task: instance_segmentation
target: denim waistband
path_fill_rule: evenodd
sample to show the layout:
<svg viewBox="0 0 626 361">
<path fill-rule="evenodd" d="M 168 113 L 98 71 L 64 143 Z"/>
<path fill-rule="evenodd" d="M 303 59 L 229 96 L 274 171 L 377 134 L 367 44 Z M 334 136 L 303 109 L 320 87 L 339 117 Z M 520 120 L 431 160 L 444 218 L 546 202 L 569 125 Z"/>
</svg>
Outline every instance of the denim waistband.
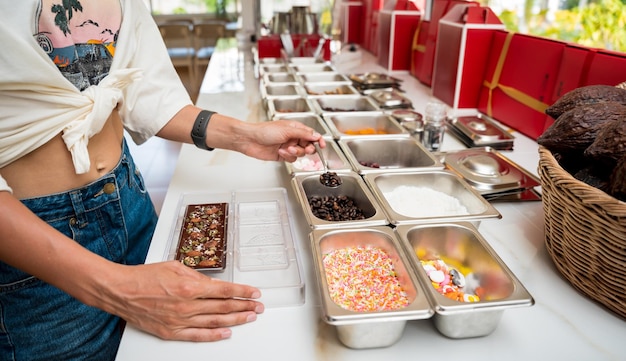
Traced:
<svg viewBox="0 0 626 361">
<path fill-rule="evenodd" d="M 37 213 L 44 221 L 48 222 L 74 215 L 74 211 L 80 213 L 96 208 L 109 201 L 116 201 L 120 197 L 118 184 L 128 183 L 121 180 L 129 177 L 129 171 L 136 171 L 130 157 L 129 149 L 124 139 L 122 146 L 122 153 L 119 161 L 113 169 L 98 179 L 86 185 L 58 193 L 53 194 L 22 199 L 21 202 L 29 208 Z M 126 164 L 130 164 L 133 170 L 130 170 Z"/>
</svg>

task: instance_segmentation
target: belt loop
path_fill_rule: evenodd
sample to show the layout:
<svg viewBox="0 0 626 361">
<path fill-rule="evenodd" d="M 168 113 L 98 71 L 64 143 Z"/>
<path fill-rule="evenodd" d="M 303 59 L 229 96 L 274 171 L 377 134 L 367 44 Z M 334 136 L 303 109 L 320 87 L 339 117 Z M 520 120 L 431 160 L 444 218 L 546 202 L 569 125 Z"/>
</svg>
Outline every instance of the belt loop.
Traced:
<svg viewBox="0 0 626 361">
<path fill-rule="evenodd" d="M 77 222 L 77 225 L 81 228 L 87 225 L 87 220 L 85 216 L 85 210 L 82 197 L 82 194 L 80 190 L 76 190 L 69 193 L 69 194 L 75 214 L 75 218 Z"/>
</svg>

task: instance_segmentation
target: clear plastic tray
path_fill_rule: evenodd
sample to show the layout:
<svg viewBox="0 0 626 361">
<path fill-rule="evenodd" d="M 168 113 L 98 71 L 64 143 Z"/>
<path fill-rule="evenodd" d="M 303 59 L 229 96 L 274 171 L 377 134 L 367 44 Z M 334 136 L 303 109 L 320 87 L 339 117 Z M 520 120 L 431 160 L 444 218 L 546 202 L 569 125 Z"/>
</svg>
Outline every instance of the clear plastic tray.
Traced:
<svg viewBox="0 0 626 361">
<path fill-rule="evenodd" d="M 186 193 L 181 195 L 165 254 L 163 260 L 171 260 L 175 258 L 185 211 L 188 205 L 210 203 L 229 203 L 226 250 L 226 262 L 223 271 L 198 270 L 200 272 L 225 281 L 251 285 L 260 289 L 262 293 L 261 301 L 267 307 L 297 306 L 304 303 L 304 281 L 299 252 L 293 239 L 291 219 L 287 209 L 287 191 L 283 188 L 272 188 L 268 189 L 242 190 L 222 193 Z"/>
</svg>

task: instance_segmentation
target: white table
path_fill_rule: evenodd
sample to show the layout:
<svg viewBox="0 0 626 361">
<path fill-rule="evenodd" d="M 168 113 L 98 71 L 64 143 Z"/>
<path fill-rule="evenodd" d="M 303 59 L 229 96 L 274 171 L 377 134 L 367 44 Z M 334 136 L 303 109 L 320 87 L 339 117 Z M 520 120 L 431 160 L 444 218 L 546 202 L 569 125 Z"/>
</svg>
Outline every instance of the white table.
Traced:
<svg viewBox="0 0 626 361">
<path fill-rule="evenodd" d="M 305 274 L 306 293 L 304 305 L 299 306 L 267 309 L 255 322 L 234 328 L 231 339 L 213 343 L 200 343 L 165 341 L 128 326 L 125 331 L 116 360 L 302 360 L 456 360 L 621 360 L 625 358 L 621 342 L 626 341 L 626 323 L 576 291 L 557 272 L 544 247 L 543 212 L 541 202 L 495 203 L 503 218 L 481 221 L 479 231 L 534 297 L 535 306 L 505 310 L 497 330 L 485 337 L 470 339 L 450 339 L 439 334 L 429 320 L 409 321 L 400 340 L 389 348 L 354 350 L 343 346 L 337 339 L 334 327 L 322 322 L 308 239 L 309 227 L 289 183 L 289 177 L 282 163 L 259 161 L 237 153 L 220 150 L 206 152 L 189 145 L 183 145 L 178 163 L 171 181 L 147 259 L 148 263 L 162 261 L 179 198 L 183 192 L 204 191 L 212 192 L 283 187 L 288 190 L 288 206 L 293 222 L 293 237 L 299 246 Z M 263 109 L 249 49 L 244 45 L 241 49 L 224 47 L 218 50 L 208 67 L 197 105 L 251 122 L 267 120 Z M 515 131 L 515 151 L 504 153 L 507 157 L 535 174 L 538 160 L 537 143 Z M 392 74 L 403 79 L 403 86 L 417 111 L 422 111 L 431 91 L 407 73 Z M 353 62 L 335 63 L 342 73 L 356 73 L 368 71 L 385 72 L 376 64 L 374 56 L 364 52 Z M 463 145 L 451 136 L 446 134 L 442 150 L 463 149 Z"/>
</svg>

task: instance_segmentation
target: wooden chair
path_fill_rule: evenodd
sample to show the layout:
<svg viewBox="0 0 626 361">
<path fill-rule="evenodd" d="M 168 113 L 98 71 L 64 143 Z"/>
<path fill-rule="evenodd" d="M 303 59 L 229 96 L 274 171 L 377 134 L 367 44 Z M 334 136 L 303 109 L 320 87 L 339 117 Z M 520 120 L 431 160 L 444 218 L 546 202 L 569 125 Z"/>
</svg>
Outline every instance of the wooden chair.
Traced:
<svg viewBox="0 0 626 361">
<path fill-rule="evenodd" d="M 207 66 L 215 49 L 218 39 L 224 37 L 226 28 L 223 21 L 216 20 L 214 21 L 206 21 L 195 23 L 193 27 L 195 46 L 195 57 L 194 62 L 197 75 L 201 76 L 200 69 L 201 66 Z"/>
<path fill-rule="evenodd" d="M 195 52 L 193 37 L 193 24 L 189 21 L 175 21 L 158 24 L 158 26 L 165 43 L 172 62 L 175 67 L 184 67 L 188 69 L 191 83 L 191 86 L 195 88 L 197 82 L 195 68 L 194 64 Z"/>
</svg>

